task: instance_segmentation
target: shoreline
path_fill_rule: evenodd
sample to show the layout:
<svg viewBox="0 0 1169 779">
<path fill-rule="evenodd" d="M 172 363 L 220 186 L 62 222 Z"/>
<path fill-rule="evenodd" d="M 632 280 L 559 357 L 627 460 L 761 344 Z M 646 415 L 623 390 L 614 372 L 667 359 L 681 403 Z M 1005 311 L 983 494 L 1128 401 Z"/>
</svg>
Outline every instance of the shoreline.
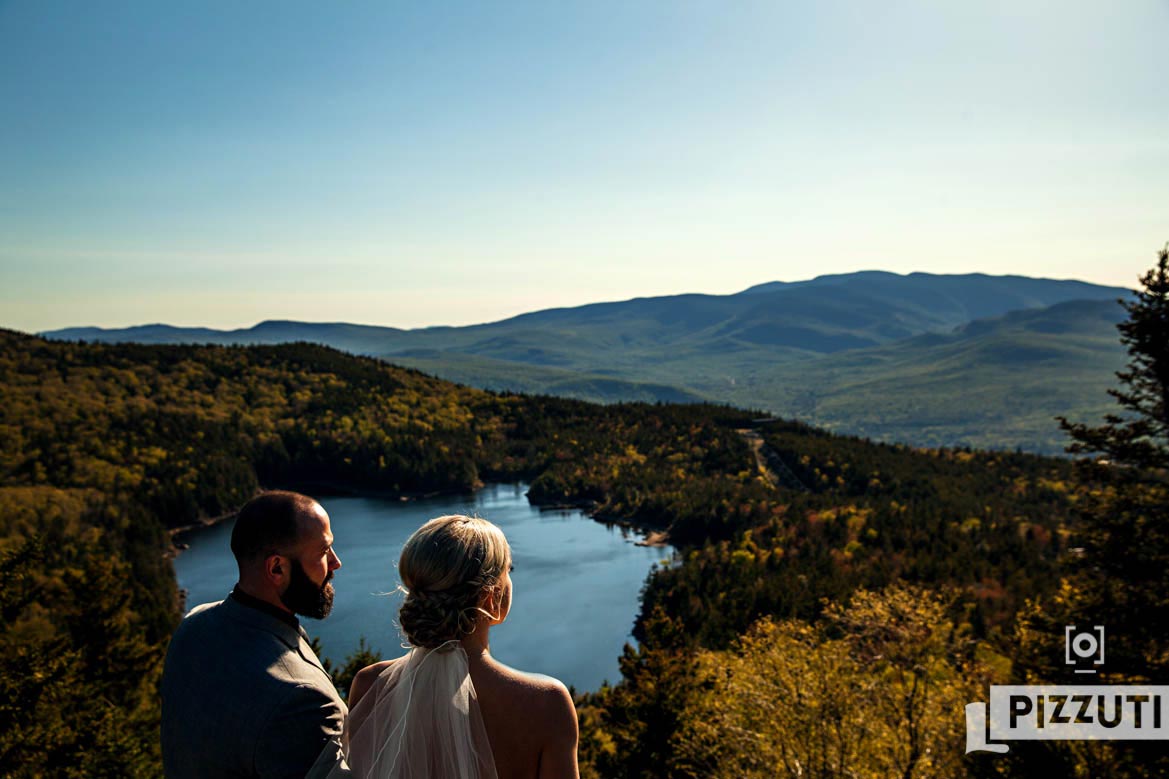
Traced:
<svg viewBox="0 0 1169 779">
<path fill-rule="evenodd" d="M 474 494 L 490 486 L 511 486 L 530 483 L 525 481 L 512 482 L 481 482 L 469 490 L 441 490 L 422 493 L 409 493 L 371 488 L 356 488 L 334 482 L 302 482 L 270 489 L 310 490 L 320 496 L 366 497 L 403 502 L 460 494 Z M 596 501 L 586 500 L 545 503 L 532 500 L 525 491 L 529 505 L 541 511 L 579 511 L 592 520 L 608 526 L 618 526 L 641 534 L 641 538 L 633 542 L 635 546 L 662 548 L 671 546 L 668 530 L 643 524 L 631 519 L 598 513 Z M 238 515 L 238 509 L 221 515 L 206 518 L 181 526 L 167 529 L 170 545 L 163 555 L 172 561 L 189 546 L 178 539 L 183 534 L 213 527 Z"/>
<path fill-rule="evenodd" d="M 235 516 L 239 512 L 231 512 L 217 516 L 205 518 L 190 524 L 168 529 L 167 532 L 173 541 L 174 537 L 183 533 L 203 528 L 211 527 Z"/>
<path fill-rule="evenodd" d="M 280 485 L 267 488 L 272 490 L 281 489 L 314 494 L 320 496 L 367 497 L 406 502 L 468 492 L 463 490 L 435 491 L 420 493 L 350 487 L 341 483 L 324 481 L 326 482 L 299 482 Z M 172 560 L 189 546 L 177 539 L 182 534 L 212 527 L 237 516 L 239 509 L 220 515 L 201 519 L 193 523 L 166 529 L 172 545 L 164 555 Z M 490 484 L 486 483 L 480 483 L 469 491 L 471 495 Z M 266 490 L 260 489 L 252 497 L 260 494 Z"/>
</svg>

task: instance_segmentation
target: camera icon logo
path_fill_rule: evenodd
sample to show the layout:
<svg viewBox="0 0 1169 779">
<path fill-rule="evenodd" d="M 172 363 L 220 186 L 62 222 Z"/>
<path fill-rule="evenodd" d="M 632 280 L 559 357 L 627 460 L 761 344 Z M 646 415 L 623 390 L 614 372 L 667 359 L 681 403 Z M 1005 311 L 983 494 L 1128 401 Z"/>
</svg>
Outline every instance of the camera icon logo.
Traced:
<svg viewBox="0 0 1169 779">
<path fill-rule="evenodd" d="M 1103 665 L 1105 657 L 1105 637 L 1104 626 L 1096 625 L 1089 628 L 1080 629 L 1073 625 L 1067 625 L 1065 629 L 1065 664 L 1079 667 L 1074 669 L 1074 673 L 1097 673 L 1097 668 L 1087 666 L 1096 666 Z"/>
</svg>

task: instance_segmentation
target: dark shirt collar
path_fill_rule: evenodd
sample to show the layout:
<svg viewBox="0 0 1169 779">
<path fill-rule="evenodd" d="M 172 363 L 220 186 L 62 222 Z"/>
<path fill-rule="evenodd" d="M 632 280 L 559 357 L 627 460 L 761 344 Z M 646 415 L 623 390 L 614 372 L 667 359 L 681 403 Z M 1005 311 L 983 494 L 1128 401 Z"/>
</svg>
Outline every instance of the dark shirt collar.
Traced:
<svg viewBox="0 0 1169 779">
<path fill-rule="evenodd" d="M 299 621 L 295 615 L 291 613 L 278 608 L 241 590 L 237 583 L 229 596 L 234 600 L 242 605 L 255 609 L 274 617 L 287 624 L 299 633 L 300 629 Z"/>
</svg>

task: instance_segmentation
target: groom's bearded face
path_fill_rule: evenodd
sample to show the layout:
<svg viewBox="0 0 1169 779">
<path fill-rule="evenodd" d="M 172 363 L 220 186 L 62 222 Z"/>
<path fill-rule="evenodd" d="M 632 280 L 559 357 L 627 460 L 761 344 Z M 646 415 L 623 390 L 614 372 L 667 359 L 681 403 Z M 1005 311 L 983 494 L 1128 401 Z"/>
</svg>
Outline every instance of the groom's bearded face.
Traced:
<svg viewBox="0 0 1169 779">
<path fill-rule="evenodd" d="M 306 573 L 299 560 L 292 558 L 290 584 L 280 597 L 283 604 L 295 614 L 315 619 L 323 619 L 331 612 L 334 598 L 334 588 L 330 582 L 333 577 L 333 570 L 327 573 L 323 582 L 317 585 Z"/>
</svg>

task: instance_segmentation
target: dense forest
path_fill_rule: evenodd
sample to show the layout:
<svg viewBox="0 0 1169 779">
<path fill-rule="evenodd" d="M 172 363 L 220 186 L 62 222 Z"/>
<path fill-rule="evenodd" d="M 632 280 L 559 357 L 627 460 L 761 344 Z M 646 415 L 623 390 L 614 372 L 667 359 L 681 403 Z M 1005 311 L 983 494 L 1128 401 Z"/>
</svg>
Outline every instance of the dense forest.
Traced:
<svg viewBox="0 0 1169 779">
<path fill-rule="evenodd" d="M 943 776 L 1041 773 L 1054 759 L 1085 775 L 1116 750 L 1056 747 L 1013 751 L 1009 759 L 962 756 L 962 704 L 983 698 L 989 680 L 1053 677 L 1055 625 L 1069 609 L 1103 590 L 1069 585 L 1069 565 L 1100 548 L 1116 556 L 1126 537 L 1092 522 L 1103 504 L 1132 513 L 1151 512 L 1164 488 L 1112 467 L 1089 472 L 1067 459 L 961 450 L 925 450 L 836 436 L 746 411 L 708 405 L 598 404 L 473 390 L 388 364 L 308 344 L 256 347 L 107 345 L 54 342 L 0 330 L 0 686 L 0 774 L 15 776 L 154 776 L 159 774 L 157 680 L 166 641 L 180 614 L 167 531 L 230 513 L 262 487 L 367 490 L 404 495 L 473 489 L 487 481 L 530 480 L 533 502 L 585 504 L 597 516 L 664 533 L 679 551 L 675 564 L 655 570 L 644 587 L 643 608 L 617 684 L 579 696 L 582 773 L 588 777 L 727 776 Z M 1143 756 L 1108 762 L 1138 771 Z"/>
</svg>

